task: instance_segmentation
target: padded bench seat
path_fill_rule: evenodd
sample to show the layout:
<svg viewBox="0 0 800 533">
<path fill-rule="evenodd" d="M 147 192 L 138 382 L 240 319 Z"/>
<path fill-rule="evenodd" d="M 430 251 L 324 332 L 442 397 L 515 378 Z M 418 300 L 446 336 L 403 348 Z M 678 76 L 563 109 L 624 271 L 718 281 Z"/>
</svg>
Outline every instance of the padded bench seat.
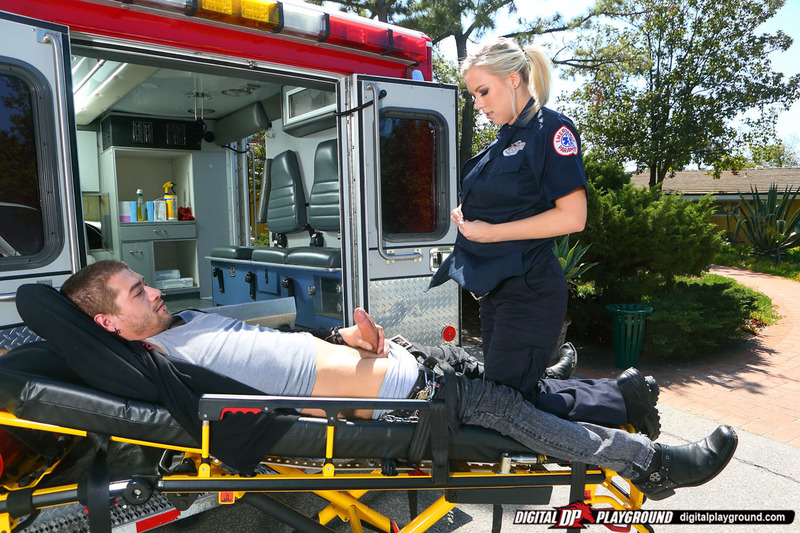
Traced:
<svg viewBox="0 0 800 533">
<path fill-rule="evenodd" d="M 254 250 L 254 247 L 233 246 L 219 246 L 212 248 L 211 257 L 216 258 L 250 260 Z"/>
<path fill-rule="evenodd" d="M 337 248 L 321 247 L 304 247 L 290 250 L 286 259 L 286 264 L 288 265 L 336 269 L 341 269 L 341 250 Z"/>
<path fill-rule="evenodd" d="M 288 297 L 295 298 L 298 326 L 310 328 L 332 327 L 343 322 L 341 314 L 342 272 L 341 250 L 337 248 L 312 246 L 295 248 L 267 247 L 246 248 L 230 246 L 215 247 L 210 258 L 213 278 L 212 296 L 215 305 L 230 305 Z"/>
<path fill-rule="evenodd" d="M 254 249 L 251 258 L 253 262 L 280 264 L 285 264 L 289 251 L 288 249 L 277 247 L 260 247 Z"/>
</svg>

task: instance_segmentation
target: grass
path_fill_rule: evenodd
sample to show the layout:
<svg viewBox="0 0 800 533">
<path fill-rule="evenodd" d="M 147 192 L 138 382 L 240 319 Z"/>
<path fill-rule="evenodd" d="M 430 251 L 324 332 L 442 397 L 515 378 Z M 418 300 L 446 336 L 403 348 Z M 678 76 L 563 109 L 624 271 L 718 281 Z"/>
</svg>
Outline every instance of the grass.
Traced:
<svg viewBox="0 0 800 533">
<path fill-rule="evenodd" d="M 776 264 L 773 258 L 761 256 L 756 256 L 751 253 L 752 248 L 748 246 L 724 246 L 722 250 L 714 260 L 714 264 L 732 267 L 738 267 L 753 271 L 777 276 L 793 280 L 800 281 L 800 248 L 791 249 L 784 253 L 782 262 Z"/>
<path fill-rule="evenodd" d="M 773 275 L 793 280 L 800 281 L 800 248 L 791 249 L 784 253 L 782 263 L 776 264 L 773 258 L 753 255 L 751 246 L 725 246 L 715 259 L 714 264 L 725 266 L 743 268 L 751 271 Z M 757 296 L 757 308 L 751 317 L 755 330 L 759 329 L 764 326 L 776 323 L 781 317 L 776 311 L 769 296 L 754 291 Z"/>
<path fill-rule="evenodd" d="M 756 299 L 756 307 L 750 316 L 750 322 L 742 328 L 749 333 L 755 334 L 765 326 L 775 324 L 781 318 L 772 302 L 771 298 L 759 292 L 752 289 L 747 289 L 755 295 Z"/>
</svg>

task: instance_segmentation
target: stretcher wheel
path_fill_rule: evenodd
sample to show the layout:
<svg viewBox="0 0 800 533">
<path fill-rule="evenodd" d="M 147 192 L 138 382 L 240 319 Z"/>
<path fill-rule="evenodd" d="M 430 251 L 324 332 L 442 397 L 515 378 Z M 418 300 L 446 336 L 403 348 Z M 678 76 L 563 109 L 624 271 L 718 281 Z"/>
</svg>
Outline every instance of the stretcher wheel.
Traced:
<svg viewBox="0 0 800 533">
<path fill-rule="evenodd" d="M 128 504 L 135 505 L 141 505 L 147 502 L 151 498 L 153 491 L 152 487 L 147 482 L 140 480 L 136 480 L 134 479 L 129 482 L 123 494 L 123 498 Z"/>
</svg>

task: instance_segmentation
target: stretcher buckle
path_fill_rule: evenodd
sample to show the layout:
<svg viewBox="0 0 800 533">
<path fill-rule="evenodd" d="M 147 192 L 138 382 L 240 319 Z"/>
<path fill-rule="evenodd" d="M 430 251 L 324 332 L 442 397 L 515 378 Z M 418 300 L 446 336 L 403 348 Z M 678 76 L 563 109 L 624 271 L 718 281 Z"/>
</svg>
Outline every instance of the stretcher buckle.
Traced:
<svg viewBox="0 0 800 533">
<path fill-rule="evenodd" d="M 526 456 L 516 455 L 512 456 L 507 454 L 503 454 L 501 460 L 500 473 L 505 474 L 510 474 L 512 466 L 519 465 L 530 465 L 543 464 L 547 458 L 544 454 L 538 454 L 531 456 Z"/>
</svg>

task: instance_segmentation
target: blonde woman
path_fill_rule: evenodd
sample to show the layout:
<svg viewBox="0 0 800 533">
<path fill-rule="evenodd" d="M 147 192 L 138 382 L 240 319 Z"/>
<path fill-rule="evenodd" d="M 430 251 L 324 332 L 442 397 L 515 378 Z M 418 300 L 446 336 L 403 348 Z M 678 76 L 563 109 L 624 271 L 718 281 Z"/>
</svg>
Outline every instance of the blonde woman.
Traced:
<svg viewBox="0 0 800 533">
<path fill-rule="evenodd" d="M 478 110 L 500 127 L 496 141 L 467 162 L 462 169 L 461 204 L 452 211 L 451 218 L 459 230 L 453 253 L 433 277 L 431 287 L 452 279 L 479 299 L 486 378 L 519 390 L 539 408 L 572 420 L 597 420 L 598 394 L 609 411 L 600 415 L 604 421 L 622 424 L 636 417 L 639 429 L 655 438 L 658 434 L 658 414 L 653 404 L 658 394 L 636 370 L 625 371 L 618 379 L 597 382 L 542 380 L 566 315 L 567 289 L 561 267 L 553 253 L 554 237 L 583 230 L 587 214 L 587 194 L 579 134 L 570 118 L 546 107 L 549 96 L 552 66 L 545 52 L 539 47 L 520 48 L 513 40 L 500 38 L 482 46 L 461 63 L 461 73 Z M 583 402 L 590 395 L 595 401 Z"/>
</svg>

